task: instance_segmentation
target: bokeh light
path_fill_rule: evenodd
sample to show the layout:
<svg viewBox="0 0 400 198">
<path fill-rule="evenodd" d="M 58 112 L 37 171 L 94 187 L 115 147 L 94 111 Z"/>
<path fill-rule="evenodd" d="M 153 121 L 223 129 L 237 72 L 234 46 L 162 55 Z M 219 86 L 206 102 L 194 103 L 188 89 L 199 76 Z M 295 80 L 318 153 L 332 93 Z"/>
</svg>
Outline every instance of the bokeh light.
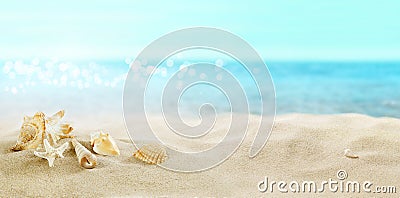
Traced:
<svg viewBox="0 0 400 198">
<path fill-rule="evenodd" d="M 130 59 L 125 60 L 126 65 L 123 63 L 121 69 L 115 70 L 115 64 L 98 64 L 93 62 L 76 64 L 71 62 L 64 61 L 60 61 L 56 58 L 48 60 L 42 60 L 35 58 L 29 61 L 23 60 L 7 61 L 3 62 L 0 75 L 1 80 L 0 84 L 4 93 L 15 94 L 25 93 L 34 87 L 47 88 L 77 88 L 81 90 L 93 88 L 108 88 L 123 87 L 123 83 L 127 75 L 129 64 L 132 64 Z"/>
</svg>

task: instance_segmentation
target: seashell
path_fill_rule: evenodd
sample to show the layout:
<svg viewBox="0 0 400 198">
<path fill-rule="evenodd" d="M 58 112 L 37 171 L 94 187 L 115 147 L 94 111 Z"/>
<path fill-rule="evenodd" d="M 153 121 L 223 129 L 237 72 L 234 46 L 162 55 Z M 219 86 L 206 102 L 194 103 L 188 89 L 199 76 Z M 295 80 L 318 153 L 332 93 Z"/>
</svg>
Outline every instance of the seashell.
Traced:
<svg viewBox="0 0 400 198">
<path fill-rule="evenodd" d="M 11 150 L 16 151 L 18 151 L 30 149 L 35 149 L 42 146 L 43 145 L 43 141 L 45 138 L 45 132 L 46 128 L 45 123 L 45 116 L 42 112 L 38 112 L 32 117 L 26 116 L 24 117 L 24 121 L 21 127 L 20 132 L 16 145 L 11 148 Z"/>
<path fill-rule="evenodd" d="M 117 145 L 113 139 L 108 133 L 96 132 L 91 134 L 91 144 L 93 148 L 94 152 L 98 153 L 97 154 L 106 155 L 117 156 L 121 154 Z"/>
<path fill-rule="evenodd" d="M 61 123 L 61 121 L 65 114 L 65 110 L 61 110 L 46 120 L 46 131 L 48 136 L 50 140 L 52 140 L 53 145 L 57 143 L 58 140 L 66 138 L 73 138 L 74 136 L 68 134 L 71 133 L 73 129 L 70 125 L 71 124 Z"/>
<path fill-rule="evenodd" d="M 59 126 L 59 130 L 62 134 L 67 135 L 74 129 L 69 125 L 71 124 L 60 124 Z"/>
<path fill-rule="evenodd" d="M 65 112 L 66 111 L 62 110 L 58 112 L 46 120 L 46 124 L 54 126 L 55 125 L 60 122 L 63 117 L 64 117 L 65 113 Z"/>
<path fill-rule="evenodd" d="M 95 167 L 97 163 L 97 159 L 95 155 L 91 153 L 88 149 L 79 143 L 76 139 L 72 139 L 71 141 L 73 146 L 74 146 L 78 161 L 82 167 L 87 169 L 91 169 Z"/>
<path fill-rule="evenodd" d="M 137 159 L 149 164 L 160 164 L 164 162 L 167 158 L 167 154 L 165 149 L 162 147 L 158 145 L 150 144 L 151 145 L 146 145 L 144 146 L 133 154 L 133 158 L 134 157 Z"/>
<path fill-rule="evenodd" d="M 349 158 L 353 158 L 354 159 L 359 158 L 359 156 L 355 154 L 349 149 L 345 149 L 344 151 L 344 155 Z"/>
</svg>

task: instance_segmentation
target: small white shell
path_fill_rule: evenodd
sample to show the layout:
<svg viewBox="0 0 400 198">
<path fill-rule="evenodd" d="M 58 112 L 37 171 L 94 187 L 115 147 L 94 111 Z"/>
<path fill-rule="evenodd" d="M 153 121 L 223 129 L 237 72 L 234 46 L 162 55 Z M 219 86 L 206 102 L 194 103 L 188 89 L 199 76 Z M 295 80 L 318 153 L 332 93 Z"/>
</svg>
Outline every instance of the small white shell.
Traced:
<svg viewBox="0 0 400 198">
<path fill-rule="evenodd" d="M 76 139 L 72 139 L 71 141 L 73 146 L 74 146 L 77 157 L 79 162 L 81 166 L 87 169 L 91 169 L 95 167 L 97 163 L 97 159 L 95 155 L 90 152 L 89 150 L 79 143 Z"/>
<path fill-rule="evenodd" d="M 167 154 L 165 149 L 162 147 L 158 145 L 157 145 L 149 144 L 151 145 L 146 145 L 141 148 L 133 154 L 133 158 L 134 157 L 137 159 L 149 164 L 160 164 L 164 162 L 167 158 Z"/>
<path fill-rule="evenodd" d="M 344 155 L 349 158 L 353 158 L 354 159 L 359 158 L 359 156 L 355 154 L 349 149 L 345 149 L 344 151 Z"/>
<path fill-rule="evenodd" d="M 93 148 L 94 152 L 98 153 L 97 154 L 113 156 L 117 156 L 120 155 L 120 151 L 117 145 L 112 137 L 107 133 L 100 132 L 96 132 L 91 134 L 91 144 Z"/>
</svg>

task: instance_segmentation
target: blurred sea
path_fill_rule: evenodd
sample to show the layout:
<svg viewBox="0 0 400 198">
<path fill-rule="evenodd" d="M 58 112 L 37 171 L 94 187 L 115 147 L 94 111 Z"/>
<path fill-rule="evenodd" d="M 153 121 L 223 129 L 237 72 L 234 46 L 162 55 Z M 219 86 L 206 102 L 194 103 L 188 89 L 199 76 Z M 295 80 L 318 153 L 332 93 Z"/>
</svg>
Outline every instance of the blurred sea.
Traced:
<svg viewBox="0 0 400 198">
<path fill-rule="evenodd" d="M 275 86 L 277 114 L 296 113 L 328 114 L 347 113 L 358 113 L 378 117 L 384 116 L 400 118 L 400 62 L 267 62 Z M 84 107 L 90 106 L 95 99 L 97 105 L 104 101 L 100 109 L 122 109 L 122 99 L 124 80 L 129 69 L 130 60 L 114 61 L 91 61 L 71 62 L 56 60 L 41 60 L 35 59 L 27 61 L 23 60 L 15 61 L 0 61 L 0 96 L 2 100 L 2 106 L 5 107 L 12 103 L 17 104 L 14 110 L 18 112 L 19 108 L 44 109 L 49 105 L 57 104 L 57 108 L 66 108 L 80 105 Z M 225 62 L 223 67 L 237 68 L 241 66 L 236 63 Z M 238 78 L 248 78 L 239 72 L 232 72 Z M 258 100 L 258 97 L 249 96 L 249 100 Z M 100 107 L 91 107 L 95 111 Z M 192 97 L 193 102 L 198 97 Z M 161 74 L 170 70 L 166 69 Z M 11 112 L 4 112 L 3 115 Z"/>
<path fill-rule="evenodd" d="M 293 112 L 320 114 L 353 113 L 359 113 L 379 117 L 385 116 L 400 118 L 400 62 L 298 62 L 294 63 L 272 63 L 268 64 L 269 68 L 274 80 L 277 98 L 277 112 L 281 114 Z"/>
</svg>

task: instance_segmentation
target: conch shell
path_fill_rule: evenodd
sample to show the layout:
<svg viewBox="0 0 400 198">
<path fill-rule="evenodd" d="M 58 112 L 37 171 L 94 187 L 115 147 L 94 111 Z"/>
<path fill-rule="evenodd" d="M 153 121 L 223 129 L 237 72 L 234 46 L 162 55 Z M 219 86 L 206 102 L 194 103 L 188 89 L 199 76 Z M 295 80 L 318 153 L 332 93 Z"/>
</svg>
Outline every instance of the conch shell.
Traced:
<svg viewBox="0 0 400 198">
<path fill-rule="evenodd" d="M 32 117 L 26 116 L 24 117 L 24 121 L 20 130 L 20 134 L 17 141 L 16 145 L 11 148 L 11 150 L 16 151 L 18 151 L 30 149 L 35 149 L 42 146 L 43 145 L 43 141 L 45 138 L 45 132 L 46 128 L 45 123 L 45 117 L 44 113 L 40 112 L 38 112 Z"/>
<path fill-rule="evenodd" d="M 149 164 L 160 164 L 164 162 L 167 158 L 167 155 L 166 150 L 162 147 L 158 145 L 150 144 L 151 145 L 146 145 L 144 146 L 133 154 L 133 158 L 134 157 L 139 160 Z"/>
<path fill-rule="evenodd" d="M 46 131 L 50 141 L 51 139 L 54 145 L 58 140 L 66 138 L 72 138 L 75 136 L 69 135 L 72 131 L 73 129 L 70 125 L 70 124 L 65 123 L 61 123 L 62 118 L 64 117 L 65 112 L 66 111 L 62 110 L 58 112 L 51 117 L 46 120 Z"/>
<path fill-rule="evenodd" d="M 62 110 L 58 112 L 46 120 L 46 124 L 53 126 L 57 124 L 64 116 L 65 115 L 65 111 L 63 110 Z"/>
<path fill-rule="evenodd" d="M 65 114 L 64 110 L 58 112 L 51 117 L 47 119 L 44 113 L 40 112 L 36 113 L 33 117 L 25 116 L 16 145 L 10 149 L 14 151 L 18 151 L 30 149 L 34 149 L 43 147 L 43 142 L 45 138 L 49 139 L 51 145 L 55 145 L 59 139 L 68 138 L 74 137 L 68 134 L 74 129 L 68 124 L 64 124 L 60 123 Z"/>
<path fill-rule="evenodd" d="M 78 160 L 79 163 L 83 168 L 90 169 L 94 168 L 97 164 L 97 159 L 95 155 L 91 153 L 88 149 L 79 143 L 76 139 L 72 139 L 71 141 L 73 146 L 74 146 L 75 150 Z"/>
<path fill-rule="evenodd" d="M 116 156 L 120 155 L 120 151 L 117 145 L 111 136 L 107 133 L 100 132 L 96 132 L 91 134 L 91 144 L 93 148 L 94 152 L 95 152 L 98 154 L 105 155 Z"/>
</svg>

